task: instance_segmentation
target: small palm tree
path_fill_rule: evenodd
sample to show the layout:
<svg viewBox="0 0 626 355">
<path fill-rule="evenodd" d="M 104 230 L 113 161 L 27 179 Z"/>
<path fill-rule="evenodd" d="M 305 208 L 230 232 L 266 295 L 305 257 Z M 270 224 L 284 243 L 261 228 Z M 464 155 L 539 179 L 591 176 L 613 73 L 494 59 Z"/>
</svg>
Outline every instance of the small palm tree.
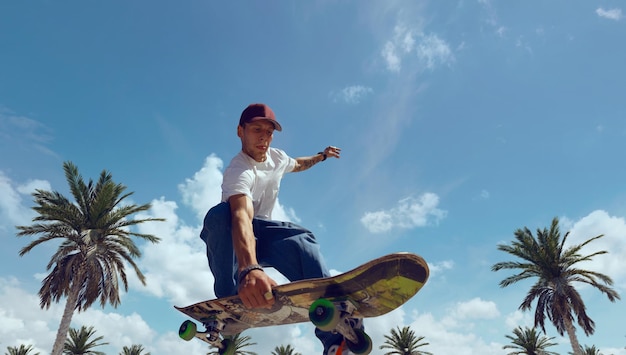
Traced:
<svg viewBox="0 0 626 355">
<path fill-rule="evenodd" d="M 31 352 L 35 350 L 34 349 L 31 345 L 26 346 L 22 344 L 19 348 L 17 347 L 7 347 L 8 352 L 4 354 L 7 355 L 38 355 L 41 353 L 37 353 L 31 354 Z"/>
<path fill-rule="evenodd" d="M 122 352 L 118 355 L 151 355 L 149 352 L 144 354 L 143 351 L 145 350 L 142 345 L 136 345 L 134 344 L 130 347 L 124 346 Z"/>
<path fill-rule="evenodd" d="M 225 342 L 230 343 L 233 348 L 231 348 L 235 351 L 231 353 L 234 355 L 258 355 L 254 352 L 243 350 L 243 348 L 258 344 L 256 343 L 250 343 L 251 337 L 247 336 L 241 337 L 241 334 L 237 334 L 230 337 L 225 338 Z M 217 349 L 207 354 L 210 355 L 220 355 L 224 352 L 220 352 L 220 349 Z"/>
<path fill-rule="evenodd" d="M 295 351 L 294 347 L 293 349 L 289 343 L 286 347 L 282 345 L 279 347 L 277 346 L 271 354 L 274 355 L 302 355 L 301 353 L 295 352 Z"/>
<path fill-rule="evenodd" d="M 612 280 L 609 276 L 596 272 L 575 267 L 578 263 L 590 260 L 594 257 L 608 252 L 600 251 L 584 256 L 579 253 L 582 248 L 593 241 L 602 237 L 601 235 L 589 239 L 583 243 L 564 248 L 569 232 L 561 237 L 558 225 L 558 218 L 554 218 L 550 228 L 538 229 L 536 238 L 528 228 L 518 229 L 515 233 L 515 240 L 510 244 L 499 244 L 497 249 L 518 257 L 521 261 L 500 262 L 493 265 L 491 270 L 496 271 L 504 269 L 518 269 L 519 273 L 508 277 L 500 282 L 500 286 L 504 287 L 529 278 L 537 278 L 536 283 L 532 286 L 519 308 L 523 310 L 531 309 L 533 301 L 537 299 L 535 314 L 535 327 L 540 327 L 545 334 L 545 323 L 546 315 L 556 328 L 560 336 L 567 332 L 574 353 L 578 355 L 581 348 L 575 333 L 574 321 L 576 316 L 578 325 L 582 328 L 586 335 L 593 334 L 595 329 L 594 321 L 587 315 L 585 305 L 580 295 L 573 285 L 574 281 L 590 285 L 606 295 L 608 299 L 612 302 L 620 298 L 616 291 L 611 288 Z"/>
<path fill-rule="evenodd" d="M 534 328 L 524 328 L 518 327 L 512 331 L 515 336 L 507 335 L 505 337 L 511 340 L 514 345 L 507 345 L 503 346 L 503 349 L 514 349 L 516 350 L 507 354 L 510 355 L 558 355 L 558 353 L 545 350 L 547 347 L 556 345 L 558 344 L 549 342 L 555 338 L 553 337 L 547 338 L 547 337 L 539 335 Z"/>
<path fill-rule="evenodd" d="M 585 345 L 583 348 L 582 345 L 580 350 L 582 355 L 602 355 L 602 354 L 599 349 L 596 348 L 594 344 L 590 347 L 589 347 Z M 568 354 L 573 354 L 572 352 L 568 352 Z"/>
<path fill-rule="evenodd" d="M 120 303 L 119 284 L 120 277 L 125 290 L 128 288 L 126 272 L 126 264 L 131 266 L 141 282 L 145 285 L 145 278 L 132 258 L 141 257 L 141 253 L 131 237 L 137 237 L 155 244 L 160 239 L 151 235 L 132 232 L 128 228 L 149 221 L 163 221 L 159 218 L 129 219 L 134 214 L 148 210 L 152 205 L 122 204 L 133 193 L 125 193 L 126 187 L 121 184 L 116 184 L 108 172 L 102 171 L 99 180 L 94 184 L 91 180 L 86 184 L 75 165 L 66 161 L 63 166 L 68 184 L 75 201 L 74 203 L 59 193 L 40 190 L 36 190 L 33 194 L 36 206 L 32 208 L 39 214 L 33 220 L 34 224 L 30 226 L 17 226 L 19 236 L 42 235 L 20 250 L 19 256 L 23 256 L 42 243 L 56 239 L 61 239 L 60 245 L 47 265 L 47 270 L 53 269 L 43 280 L 39 293 L 41 308 L 49 308 L 52 302 L 58 303 L 62 297 L 67 297 L 65 306 L 51 354 L 60 355 L 70 327 L 72 317 L 75 310 L 82 311 L 89 308 L 98 298 L 102 307 L 109 303 L 116 308 Z"/>
<path fill-rule="evenodd" d="M 433 355 L 429 352 L 423 351 L 417 349 L 430 344 L 426 342 L 420 343 L 425 338 L 422 336 L 416 336 L 413 330 L 411 330 L 409 326 L 406 326 L 401 329 L 397 327 L 398 331 L 395 329 L 390 329 L 391 335 L 385 335 L 386 340 L 384 344 L 380 346 L 380 349 L 391 349 L 391 351 L 385 353 L 385 355 Z"/>
<path fill-rule="evenodd" d="M 69 329 L 69 336 L 65 343 L 63 351 L 63 355 L 107 355 L 104 353 L 92 349 L 98 346 L 106 345 L 109 343 L 97 343 L 104 338 L 99 336 L 92 340 L 90 340 L 92 336 L 94 336 L 96 331 L 91 327 L 81 326 L 80 330 L 73 328 Z"/>
</svg>

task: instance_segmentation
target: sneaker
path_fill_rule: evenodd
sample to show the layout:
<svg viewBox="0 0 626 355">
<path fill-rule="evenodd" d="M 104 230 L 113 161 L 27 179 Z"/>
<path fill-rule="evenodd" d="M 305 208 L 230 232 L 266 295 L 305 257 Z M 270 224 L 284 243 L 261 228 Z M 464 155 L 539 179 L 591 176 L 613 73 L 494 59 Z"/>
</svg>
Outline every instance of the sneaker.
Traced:
<svg viewBox="0 0 626 355">
<path fill-rule="evenodd" d="M 333 341 L 339 341 L 341 338 L 341 342 L 338 344 L 331 345 L 325 355 L 354 355 L 354 353 L 349 350 L 346 345 L 345 341 L 339 333 L 335 336 L 340 338 Z M 345 321 L 349 323 L 352 328 L 362 330 L 364 329 L 363 320 L 362 318 L 347 318 Z"/>
<path fill-rule="evenodd" d="M 342 342 L 342 344 L 336 345 L 332 345 L 329 349 L 326 355 L 353 355 L 353 353 L 349 351 L 345 345 L 345 342 Z"/>
</svg>

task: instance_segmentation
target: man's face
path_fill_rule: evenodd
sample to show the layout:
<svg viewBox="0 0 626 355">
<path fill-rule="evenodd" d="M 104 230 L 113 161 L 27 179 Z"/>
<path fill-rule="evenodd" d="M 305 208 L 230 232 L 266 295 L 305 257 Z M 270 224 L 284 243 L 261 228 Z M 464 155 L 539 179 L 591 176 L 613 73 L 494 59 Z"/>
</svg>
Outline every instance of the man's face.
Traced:
<svg viewBox="0 0 626 355">
<path fill-rule="evenodd" d="M 245 127 L 238 126 L 237 132 L 242 142 L 242 150 L 256 161 L 261 162 L 266 159 L 266 154 L 270 146 L 275 128 L 273 124 L 266 121 L 262 120 L 245 124 Z"/>
</svg>

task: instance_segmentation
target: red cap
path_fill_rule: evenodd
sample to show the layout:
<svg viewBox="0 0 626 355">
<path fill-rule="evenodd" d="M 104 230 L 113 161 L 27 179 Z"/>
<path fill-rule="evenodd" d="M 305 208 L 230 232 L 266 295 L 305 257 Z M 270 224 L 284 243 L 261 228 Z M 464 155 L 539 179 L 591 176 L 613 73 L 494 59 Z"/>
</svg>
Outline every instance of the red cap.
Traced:
<svg viewBox="0 0 626 355">
<path fill-rule="evenodd" d="M 273 124 L 275 129 L 278 131 L 282 131 L 282 127 L 276 120 L 274 112 L 267 105 L 260 103 L 256 103 L 254 104 L 250 104 L 242 113 L 240 118 L 239 125 L 242 126 L 246 123 L 262 120 L 266 120 Z"/>
</svg>

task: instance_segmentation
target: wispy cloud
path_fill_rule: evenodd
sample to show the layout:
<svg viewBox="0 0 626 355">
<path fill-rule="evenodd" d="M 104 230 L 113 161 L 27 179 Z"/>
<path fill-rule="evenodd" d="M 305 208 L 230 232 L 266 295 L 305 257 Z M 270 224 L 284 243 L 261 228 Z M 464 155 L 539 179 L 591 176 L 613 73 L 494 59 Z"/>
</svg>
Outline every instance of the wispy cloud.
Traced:
<svg viewBox="0 0 626 355">
<path fill-rule="evenodd" d="M 389 231 L 395 228 L 402 229 L 410 229 L 418 227 L 422 227 L 432 223 L 437 223 L 447 215 L 447 211 L 442 210 L 438 208 L 439 198 L 435 193 L 425 193 L 418 198 L 410 197 L 400 200 L 397 206 L 390 209 L 365 213 L 360 222 L 372 233 L 381 233 Z"/>
<path fill-rule="evenodd" d="M 400 72 L 402 69 L 403 61 L 409 61 L 410 64 L 417 64 L 420 70 L 427 69 L 432 70 L 441 65 L 449 64 L 454 61 L 454 56 L 449 44 L 443 39 L 436 34 L 427 34 L 420 32 L 399 24 L 394 29 L 394 36 L 386 42 L 381 52 L 381 55 L 386 65 L 387 70 L 394 72 Z M 411 58 L 417 58 L 417 63 L 411 63 Z"/>
<path fill-rule="evenodd" d="M 419 58 L 426 67 L 431 70 L 435 68 L 436 66 L 446 64 L 454 60 L 452 53 L 448 44 L 436 35 L 430 34 L 431 35 L 422 36 L 422 39 L 417 47 L 417 53 Z"/>
<path fill-rule="evenodd" d="M 340 90 L 331 92 L 330 95 L 334 102 L 345 102 L 351 104 L 356 104 L 360 102 L 365 97 L 373 92 L 373 88 L 360 85 L 351 85 L 353 86 L 348 86 Z"/>
<path fill-rule="evenodd" d="M 596 8 L 596 13 L 599 17 L 606 18 L 612 20 L 618 21 L 622 19 L 623 17 L 621 8 L 617 8 L 606 10 L 602 8 L 598 8 L 597 10 Z"/>
<path fill-rule="evenodd" d="M 41 152 L 49 156 L 57 157 L 56 153 L 50 150 L 47 146 L 53 139 L 52 129 L 38 121 L 15 113 L 7 108 L 0 106 L 0 145 L 11 146 L 10 150 L 15 152 L 17 149 L 29 151 L 33 150 Z"/>
</svg>

